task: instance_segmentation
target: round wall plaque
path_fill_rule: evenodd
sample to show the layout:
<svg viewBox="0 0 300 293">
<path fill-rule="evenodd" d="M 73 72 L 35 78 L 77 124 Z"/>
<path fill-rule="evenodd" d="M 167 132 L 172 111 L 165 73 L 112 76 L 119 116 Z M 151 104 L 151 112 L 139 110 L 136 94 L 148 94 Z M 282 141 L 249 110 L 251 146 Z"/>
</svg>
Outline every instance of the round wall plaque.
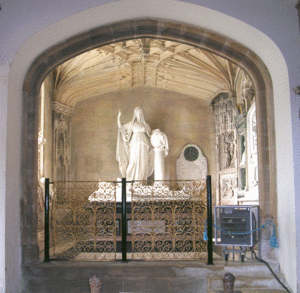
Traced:
<svg viewBox="0 0 300 293">
<path fill-rule="evenodd" d="M 188 147 L 184 150 L 184 158 L 188 161 L 193 161 L 197 160 L 199 156 L 199 152 L 198 149 L 192 146 Z"/>
</svg>

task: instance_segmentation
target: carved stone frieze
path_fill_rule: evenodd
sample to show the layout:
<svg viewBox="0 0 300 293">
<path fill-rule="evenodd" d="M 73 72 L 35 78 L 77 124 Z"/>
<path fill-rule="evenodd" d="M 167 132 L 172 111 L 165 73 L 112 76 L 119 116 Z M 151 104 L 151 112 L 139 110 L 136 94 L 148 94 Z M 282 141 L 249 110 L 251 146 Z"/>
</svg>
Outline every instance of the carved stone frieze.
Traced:
<svg viewBox="0 0 300 293">
<path fill-rule="evenodd" d="M 57 102 L 53 102 L 53 110 L 58 113 L 60 113 L 66 115 L 72 115 L 74 112 L 74 108 L 70 107 L 67 106 Z"/>
</svg>

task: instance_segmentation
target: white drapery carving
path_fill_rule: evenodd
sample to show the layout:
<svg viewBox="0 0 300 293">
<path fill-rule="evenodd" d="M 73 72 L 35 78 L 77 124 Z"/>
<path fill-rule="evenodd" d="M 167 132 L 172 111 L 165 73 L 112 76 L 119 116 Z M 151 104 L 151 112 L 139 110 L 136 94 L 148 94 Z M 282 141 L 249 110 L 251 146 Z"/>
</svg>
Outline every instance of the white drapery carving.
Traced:
<svg viewBox="0 0 300 293">
<path fill-rule="evenodd" d="M 132 121 L 122 125 L 120 121 L 121 112 L 119 112 L 118 121 L 118 132 L 117 145 L 116 158 L 119 163 L 119 168 L 122 176 L 127 178 L 127 180 L 146 180 L 153 172 L 154 163 L 153 150 L 150 142 L 151 132 L 149 125 L 145 122 L 142 109 L 138 107 L 134 109 L 134 115 Z"/>
</svg>

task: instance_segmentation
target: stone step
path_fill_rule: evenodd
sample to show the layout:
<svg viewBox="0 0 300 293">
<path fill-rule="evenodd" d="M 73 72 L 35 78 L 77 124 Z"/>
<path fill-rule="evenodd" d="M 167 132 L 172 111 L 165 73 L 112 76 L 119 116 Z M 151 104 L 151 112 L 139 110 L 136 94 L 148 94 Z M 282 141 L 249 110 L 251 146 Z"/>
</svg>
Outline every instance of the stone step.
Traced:
<svg viewBox="0 0 300 293">
<path fill-rule="evenodd" d="M 175 261 L 171 262 L 130 262 L 126 263 L 118 262 L 52 262 L 25 266 L 23 271 L 24 277 L 24 293 L 58 293 L 70 292 L 75 293 L 89 293 L 89 279 L 94 275 L 101 280 L 102 286 L 100 293 L 199 293 L 216 292 L 223 289 L 222 280 L 224 273 L 229 272 L 233 273 L 236 278 L 236 284 L 235 289 L 240 290 L 244 293 L 251 292 L 261 293 L 272 292 L 285 292 L 273 277 L 271 277 L 263 264 L 256 262 L 251 263 L 229 262 L 215 262 L 215 265 L 208 266 L 203 263 L 188 261 Z"/>
<path fill-rule="evenodd" d="M 233 265 L 227 264 L 229 265 L 224 265 L 224 271 L 227 272 L 227 271 L 232 273 L 232 274 L 236 276 L 243 275 L 251 276 L 253 275 L 266 276 L 270 276 L 272 275 L 268 267 L 264 264 L 260 262 L 257 262 L 254 266 L 253 263 L 248 264 L 244 263 L 239 266 Z M 269 262 L 269 264 L 275 274 L 280 274 L 280 268 L 278 263 L 273 262 Z"/>
<path fill-rule="evenodd" d="M 244 289 L 243 288 L 242 293 L 286 293 L 286 290 L 269 289 Z M 209 293 L 215 293 L 218 291 L 206 291 Z"/>
<path fill-rule="evenodd" d="M 217 273 L 218 271 L 223 274 L 229 272 L 236 276 L 263 276 L 267 277 L 272 275 L 268 267 L 264 264 L 260 262 L 253 260 L 251 261 L 246 261 L 242 263 L 237 261 L 233 262 L 218 261 L 214 262 L 214 267 L 216 268 L 210 268 L 213 270 Z M 273 261 L 269 262 L 269 264 L 276 275 L 281 273 L 280 272 L 280 268 L 278 263 Z"/>
<path fill-rule="evenodd" d="M 234 285 L 235 290 L 239 290 L 242 291 L 252 289 L 252 290 L 257 289 L 268 289 L 272 288 L 274 290 L 283 290 L 283 288 L 275 278 L 273 277 L 265 278 L 267 277 L 253 276 L 252 277 L 246 276 L 238 276 L 240 277 L 236 277 L 235 282 L 235 287 Z M 209 278 L 208 281 L 208 287 L 210 291 L 215 292 L 223 289 L 223 280 L 215 276 L 213 278 Z"/>
<path fill-rule="evenodd" d="M 235 289 L 244 292 L 242 293 L 253 292 L 286 292 L 282 286 L 275 278 L 270 271 L 266 265 L 260 262 L 256 263 L 245 263 L 238 265 L 234 262 L 229 262 L 224 265 L 222 272 L 214 270 L 214 273 L 209 276 L 207 280 L 208 292 L 216 292 L 223 289 L 223 283 L 222 278 L 225 273 L 232 273 L 235 277 Z M 277 263 L 271 261 L 269 263 L 275 273 L 281 281 L 285 284 L 284 277 L 279 271 L 279 267 Z"/>
<path fill-rule="evenodd" d="M 24 292 L 29 293 L 37 293 L 41 292 L 46 293 L 71 293 L 89 293 L 89 279 L 94 275 L 101 280 L 102 285 L 101 289 L 101 293 L 118 293 L 122 292 L 141 293 L 193 293 L 197 292 L 202 293 L 207 293 L 206 277 L 208 270 L 199 268 L 189 268 L 171 265 L 166 265 L 149 263 L 106 263 L 68 263 L 55 262 L 48 264 L 42 264 L 29 266 L 24 269 L 25 288 Z"/>
</svg>

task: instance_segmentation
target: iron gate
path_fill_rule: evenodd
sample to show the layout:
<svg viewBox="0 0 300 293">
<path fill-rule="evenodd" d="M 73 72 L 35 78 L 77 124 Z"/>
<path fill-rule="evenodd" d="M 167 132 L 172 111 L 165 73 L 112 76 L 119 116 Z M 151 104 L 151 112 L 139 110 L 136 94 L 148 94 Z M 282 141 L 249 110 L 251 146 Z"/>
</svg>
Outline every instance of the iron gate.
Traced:
<svg viewBox="0 0 300 293">
<path fill-rule="evenodd" d="M 81 261 L 86 260 L 90 261 L 105 260 L 116 260 L 116 238 L 117 234 L 116 217 L 116 184 L 108 182 L 103 183 L 95 182 L 54 182 L 53 187 L 53 196 L 50 205 L 50 236 L 50 256 L 52 259 Z M 95 201 L 91 196 L 95 193 L 99 195 Z"/>
<path fill-rule="evenodd" d="M 84 261 L 92 261 L 124 259 L 124 245 L 127 259 L 140 260 L 152 260 L 199 259 L 205 260 L 207 255 L 207 246 L 203 238 L 207 208 L 206 191 L 206 181 L 160 181 L 126 182 L 123 187 L 120 182 L 54 182 L 50 198 L 49 229 L 50 240 L 48 245 L 45 236 L 45 254 L 49 248 L 49 259 Z M 128 216 L 124 218 L 124 209 Z"/>
<path fill-rule="evenodd" d="M 146 185 L 139 182 L 131 183 L 132 196 L 131 194 L 131 225 L 129 225 L 128 233 L 131 237 L 132 259 L 137 260 L 157 260 L 188 259 L 206 259 L 206 243 L 203 239 L 204 228 L 206 216 L 206 189 L 205 181 L 168 181 L 168 185 L 163 181 L 157 181 L 153 184 Z"/>
</svg>

